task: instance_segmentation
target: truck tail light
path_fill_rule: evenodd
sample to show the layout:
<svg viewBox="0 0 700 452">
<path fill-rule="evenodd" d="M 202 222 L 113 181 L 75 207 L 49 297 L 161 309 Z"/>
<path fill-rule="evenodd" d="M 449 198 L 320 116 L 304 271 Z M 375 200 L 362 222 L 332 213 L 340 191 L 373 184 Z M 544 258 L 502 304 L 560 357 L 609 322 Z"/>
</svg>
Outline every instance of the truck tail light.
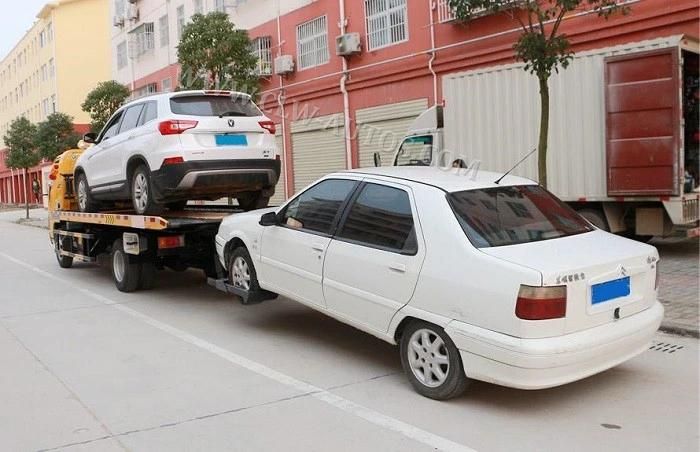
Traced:
<svg viewBox="0 0 700 452">
<path fill-rule="evenodd" d="M 160 123 L 158 127 L 161 134 L 164 135 L 172 135 L 181 134 L 185 131 L 194 128 L 198 125 L 198 121 L 190 120 L 168 120 Z"/>
<path fill-rule="evenodd" d="M 168 157 L 163 160 L 162 165 L 163 166 L 179 164 L 184 163 L 184 161 L 183 157 Z"/>
<path fill-rule="evenodd" d="M 518 318 L 526 320 L 540 320 L 562 318 L 566 316 L 567 290 L 566 286 L 540 287 L 536 287 L 521 285 L 517 299 L 515 313 Z"/>
<path fill-rule="evenodd" d="M 274 122 L 269 120 L 267 121 L 260 121 L 259 123 L 260 127 L 261 127 L 266 130 L 270 133 L 274 135 L 276 132 L 276 127 Z"/>
<path fill-rule="evenodd" d="M 176 236 L 166 236 L 158 237 L 158 249 L 167 249 L 180 248 L 185 246 L 185 239 L 184 235 L 178 235 Z"/>
</svg>

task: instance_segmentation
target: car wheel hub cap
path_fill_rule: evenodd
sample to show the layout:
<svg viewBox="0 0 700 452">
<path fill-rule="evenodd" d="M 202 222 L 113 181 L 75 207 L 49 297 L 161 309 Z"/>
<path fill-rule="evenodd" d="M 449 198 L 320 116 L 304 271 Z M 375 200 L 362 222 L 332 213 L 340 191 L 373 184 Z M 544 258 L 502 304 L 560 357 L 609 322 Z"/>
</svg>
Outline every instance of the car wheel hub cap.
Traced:
<svg viewBox="0 0 700 452">
<path fill-rule="evenodd" d="M 251 282 L 250 271 L 247 262 L 241 257 L 236 257 L 233 262 L 232 267 L 231 276 L 232 280 L 232 284 L 236 287 L 245 290 L 250 290 L 250 280 Z"/>
<path fill-rule="evenodd" d="M 433 331 L 426 329 L 419 329 L 411 336 L 407 352 L 409 364 L 414 375 L 423 385 L 433 388 L 438 387 L 445 382 L 449 373 L 449 357 L 447 349 L 443 340 Z"/>
<path fill-rule="evenodd" d="M 116 251 L 114 254 L 113 263 L 114 275 L 115 279 L 119 282 L 123 281 L 124 276 L 125 272 L 125 259 L 124 254 L 120 251 Z"/>
<path fill-rule="evenodd" d="M 84 210 L 86 206 L 87 198 L 87 189 L 86 189 L 84 180 L 80 180 L 79 184 L 78 185 L 78 200 L 81 210 Z"/>
<path fill-rule="evenodd" d="M 146 176 L 142 174 L 138 174 L 134 181 L 134 187 L 133 191 L 134 195 L 134 199 L 136 206 L 139 211 L 144 211 L 147 205 L 148 201 L 148 184 L 146 178 Z"/>
</svg>

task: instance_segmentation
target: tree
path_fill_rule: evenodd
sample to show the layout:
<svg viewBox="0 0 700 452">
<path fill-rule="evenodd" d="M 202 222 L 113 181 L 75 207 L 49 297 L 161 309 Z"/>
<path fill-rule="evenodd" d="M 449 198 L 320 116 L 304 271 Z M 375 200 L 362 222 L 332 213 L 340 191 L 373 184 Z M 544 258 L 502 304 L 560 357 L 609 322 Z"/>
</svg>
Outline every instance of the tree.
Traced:
<svg viewBox="0 0 700 452">
<path fill-rule="evenodd" d="M 79 134 L 75 132 L 72 117 L 64 113 L 53 113 L 46 118 L 46 120 L 38 124 L 37 129 L 36 145 L 40 156 L 51 161 L 65 151 L 76 147 L 78 142 L 81 138 Z"/>
<path fill-rule="evenodd" d="M 550 99 L 548 81 L 552 74 L 568 67 L 574 55 L 568 36 L 560 30 L 561 23 L 569 13 L 587 9 L 605 19 L 616 13 L 626 14 L 630 9 L 626 6 L 618 4 L 617 0 L 516 0 L 449 0 L 449 4 L 459 21 L 470 21 L 476 15 L 486 12 L 496 13 L 506 12 L 519 23 L 522 32 L 513 47 L 517 59 L 525 63 L 524 69 L 538 78 L 541 104 L 541 111 L 538 150 L 538 172 L 539 182 L 543 187 L 547 188 L 547 157 Z"/>
<path fill-rule="evenodd" d="M 230 21 L 227 14 L 220 12 L 213 12 L 206 15 L 197 14 L 192 17 L 192 21 L 184 27 L 178 47 L 178 58 L 182 72 L 180 84 L 184 89 L 229 89 L 255 94 L 258 90 L 259 80 L 254 71 L 258 60 L 252 51 L 251 43 L 246 31 L 238 29 Z"/>
<path fill-rule="evenodd" d="M 130 95 L 129 89 L 125 86 L 115 81 L 106 81 L 98 84 L 87 96 L 85 100 L 81 105 L 82 110 L 90 115 L 92 120 L 91 125 L 92 131 L 97 133 L 101 131 L 107 121 L 116 110 L 123 105 L 123 104 Z"/>
<path fill-rule="evenodd" d="M 12 121 L 3 139 L 4 142 L 8 149 L 5 159 L 5 163 L 9 168 L 24 169 L 24 192 L 25 198 L 26 218 L 29 219 L 29 191 L 27 185 L 27 169 L 39 164 L 40 158 L 36 150 L 36 145 L 37 127 L 24 117 L 21 117 Z"/>
</svg>

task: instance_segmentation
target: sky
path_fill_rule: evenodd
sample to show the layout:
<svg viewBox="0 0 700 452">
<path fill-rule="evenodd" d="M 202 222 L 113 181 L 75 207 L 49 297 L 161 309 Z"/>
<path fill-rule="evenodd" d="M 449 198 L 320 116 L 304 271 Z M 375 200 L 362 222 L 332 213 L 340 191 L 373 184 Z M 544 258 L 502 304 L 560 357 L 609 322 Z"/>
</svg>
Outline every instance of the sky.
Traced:
<svg viewBox="0 0 700 452">
<path fill-rule="evenodd" d="M 6 56 L 7 54 L 30 28 L 36 19 L 36 15 L 49 0 L 12 0 L 11 6 L 7 5 L 0 17 L 0 60 Z M 11 3 L 4 0 L 2 3 Z"/>
</svg>

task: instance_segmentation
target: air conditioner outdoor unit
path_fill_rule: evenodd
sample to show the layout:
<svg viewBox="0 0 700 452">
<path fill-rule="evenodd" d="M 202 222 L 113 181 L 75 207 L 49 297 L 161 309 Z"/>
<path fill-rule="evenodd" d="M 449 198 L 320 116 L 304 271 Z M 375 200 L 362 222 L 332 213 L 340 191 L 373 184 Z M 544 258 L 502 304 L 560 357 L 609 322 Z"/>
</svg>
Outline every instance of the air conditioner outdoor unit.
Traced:
<svg viewBox="0 0 700 452">
<path fill-rule="evenodd" d="M 114 16 L 113 21 L 114 26 L 117 27 L 123 27 L 125 22 L 124 16 Z"/>
<path fill-rule="evenodd" d="M 362 50 L 360 39 L 360 34 L 356 32 L 354 33 L 349 33 L 341 35 L 336 38 L 336 54 L 339 56 L 348 56 L 360 53 Z"/>
<path fill-rule="evenodd" d="M 295 67 L 294 66 L 294 61 L 292 55 L 284 55 L 277 57 L 274 61 L 274 70 L 275 74 L 279 75 L 283 75 L 288 74 L 294 72 Z"/>
</svg>

